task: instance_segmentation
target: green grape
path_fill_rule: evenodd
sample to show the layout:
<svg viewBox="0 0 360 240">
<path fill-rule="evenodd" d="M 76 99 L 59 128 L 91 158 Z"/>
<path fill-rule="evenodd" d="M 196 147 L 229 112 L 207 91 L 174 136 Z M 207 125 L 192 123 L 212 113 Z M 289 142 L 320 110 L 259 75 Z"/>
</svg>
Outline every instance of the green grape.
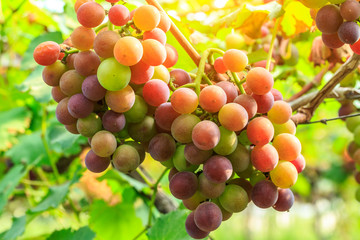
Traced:
<svg viewBox="0 0 360 240">
<path fill-rule="evenodd" d="M 115 58 L 110 58 L 103 60 L 99 66 L 97 73 L 97 76 L 100 83 L 104 88 L 110 91 L 117 91 L 122 89 L 126 87 L 130 81 L 131 77 L 131 72 L 130 68 L 119 63 L 117 61 Z"/>
<path fill-rule="evenodd" d="M 188 171 L 193 172 L 200 166 L 198 165 L 194 165 L 188 162 L 185 157 L 184 153 L 185 145 L 181 145 L 177 147 L 174 155 L 172 159 L 173 163 L 173 164 L 178 171 Z"/>
<path fill-rule="evenodd" d="M 235 151 L 236 148 L 238 144 L 238 140 L 236 135 L 234 131 L 231 131 L 222 126 L 219 127 L 220 133 L 220 140 L 219 142 L 213 149 L 215 152 L 221 155 L 228 155 Z"/>
<path fill-rule="evenodd" d="M 354 131 L 354 140 L 357 145 L 360 145 L 360 126 L 357 126 Z"/>
<path fill-rule="evenodd" d="M 148 106 L 145 101 L 141 96 L 137 95 L 135 95 L 135 100 L 134 104 L 131 108 L 131 109 L 125 112 L 124 114 L 127 122 L 132 123 L 137 123 L 142 121 L 145 117 L 148 110 Z"/>
</svg>

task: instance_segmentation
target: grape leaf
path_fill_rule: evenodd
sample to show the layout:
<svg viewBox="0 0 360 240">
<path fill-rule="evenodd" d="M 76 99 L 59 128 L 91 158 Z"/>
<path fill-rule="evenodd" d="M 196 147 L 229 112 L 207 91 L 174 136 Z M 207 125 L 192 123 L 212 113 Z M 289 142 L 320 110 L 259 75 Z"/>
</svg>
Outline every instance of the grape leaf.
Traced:
<svg viewBox="0 0 360 240">
<path fill-rule="evenodd" d="M 11 228 L 5 232 L 1 234 L 0 235 L 0 239 L 5 240 L 13 240 L 20 236 L 24 233 L 26 224 L 26 215 L 24 215 L 18 218 L 13 217 L 13 222 Z"/>
<path fill-rule="evenodd" d="M 24 82 L 18 85 L 17 84 L 17 89 L 22 92 L 27 92 L 34 97 L 36 101 L 41 102 L 48 102 L 52 99 L 51 94 L 51 87 L 47 86 L 43 81 L 42 76 L 42 72 L 44 68 L 43 66 L 37 66 L 34 71 L 30 73 L 30 75 L 26 78 Z"/>
<path fill-rule="evenodd" d="M 15 136 L 19 133 L 24 133 L 25 129 L 29 127 L 31 119 L 31 112 L 23 106 L 18 108 L 14 108 L 8 111 L 0 113 L 0 151 L 5 151 L 11 147 L 16 141 Z"/>
<path fill-rule="evenodd" d="M 74 231 L 71 229 L 65 229 L 58 231 L 53 232 L 47 239 L 48 240 L 65 240 L 63 239 L 70 240 L 91 240 L 95 238 L 95 233 L 88 227 L 86 226 Z"/>
<path fill-rule="evenodd" d="M 49 159 L 43 144 L 41 137 L 41 131 L 36 131 L 29 135 L 26 135 L 19 137 L 19 143 L 17 144 L 4 154 L 12 160 L 12 162 L 16 164 L 23 163 L 30 165 L 35 164 L 33 165 L 39 166 L 45 164 L 49 165 Z"/>
<path fill-rule="evenodd" d="M 8 198 L 18 184 L 21 179 L 26 173 L 25 167 L 22 165 L 17 165 L 13 167 L 12 167 L 8 173 L 1 179 L 0 184 L 0 216 L 2 211 L 8 200 Z"/>
<path fill-rule="evenodd" d="M 102 200 L 98 200 L 93 203 L 90 210 L 90 214 L 89 225 L 92 230 L 97 234 L 98 239 L 105 240 L 121 239 L 122 240 L 132 240 L 137 234 L 141 232 L 143 228 L 141 220 L 136 216 L 133 204 L 125 203 L 118 204 L 114 206 L 109 206 Z M 139 238 L 140 240 L 145 238 Z"/>
<path fill-rule="evenodd" d="M 74 176 L 71 181 L 68 182 L 61 185 L 57 186 L 50 187 L 49 191 L 47 194 L 37 206 L 29 210 L 29 213 L 34 213 L 41 212 L 54 208 L 58 207 L 65 199 L 65 198 L 69 191 L 70 186 L 75 183 L 80 179 L 81 175 L 79 169 L 75 172 Z"/>
<path fill-rule="evenodd" d="M 127 183 L 138 191 L 144 191 L 144 190 L 149 187 L 146 184 L 139 181 L 133 178 L 129 177 L 129 176 L 114 169 L 107 171 L 105 174 L 98 178 L 99 181 L 106 180 L 104 179 L 111 180 L 115 180 L 119 182 L 120 183 Z"/>
<path fill-rule="evenodd" d="M 149 229 L 148 234 L 149 240 L 166 240 L 170 239 L 177 240 L 188 240 L 192 239 L 187 233 L 185 227 L 185 221 L 189 212 L 185 210 L 178 210 L 169 213 L 158 218 L 153 226 Z"/>
<path fill-rule="evenodd" d="M 284 12 L 282 8 L 282 5 L 274 1 L 267 4 L 257 6 L 253 6 L 249 4 L 244 4 L 239 8 L 231 13 L 227 15 L 215 23 L 213 30 L 216 32 L 225 26 L 230 27 L 235 29 L 239 29 L 245 34 L 252 38 L 257 38 L 261 37 L 261 27 L 268 19 L 277 18 L 281 16 Z"/>
<path fill-rule="evenodd" d="M 262 60 L 266 60 L 267 58 L 268 53 L 266 52 L 262 49 L 255 51 L 248 54 L 247 53 L 249 64 L 251 64 Z"/>
<path fill-rule="evenodd" d="M 308 31 L 310 27 L 311 27 L 313 23 L 313 19 L 311 17 L 309 9 L 299 2 L 297 1 L 291 1 L 284 5 L 284 7 L 285 13 L 280 23 L 281 29 L 285 36 L 290 37 L 291 37 L 297 34 Z"/>
</svg>

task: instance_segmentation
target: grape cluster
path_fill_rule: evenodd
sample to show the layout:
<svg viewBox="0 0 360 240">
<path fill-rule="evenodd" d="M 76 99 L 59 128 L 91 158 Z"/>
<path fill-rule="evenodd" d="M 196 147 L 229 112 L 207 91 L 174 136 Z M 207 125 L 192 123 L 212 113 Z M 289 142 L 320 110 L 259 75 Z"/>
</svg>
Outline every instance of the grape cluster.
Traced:
<svg viewBox="0 0 360 240">
<path fill-rule="evenodd" d="M 345 122 L 346 122 L 346 126 L 349 131 L 354 134 L 354 140 L 348 145 L 347 152 L 350 157 L 354 160 L 356 166 L 354 176 L 356 182 L 360 184 L 360 171 L 358 170 L 360 166 L 360 118 L 358 115 L 357 117 L 347 118 Z M 356 191 L 355 196 L 356 200 L 360 202 L 360 186 L 359 186 Z"/>
<path fill-rule="evenodd" d="M 292 114 L 291 106 L 284 101 L 280 92 L 273 88 L 274 81 L 270 71 L 260 67 L 249 69 L 247 55 L 237 49 L 229 49 L 220 57 L 215 60 L 214 67 L 218 73 L 232 72 L 241 75 L 246 74 L 245 93 L 238 95 L 242 88 L 241 84 L 230 81 L 203 84 L 199 93 L 188 86 L 195 83 L 188 73 L 181 69 L 167 70 L 176 64 L 178 56 L 175 48 L 167 44 L 165 32 L 169 30 L 171 23 L 167 16 L 150 5 L 141 6 L 131 12 L 123 5 L 113 4 L 108 12 L 109 21 L 116 26 L 114 30 L 104 28 L 97 35 L 93 29 L 101 24 L 106 14 L 103 6 L 92 1 L 79 0 L 74 4 L 80 26 L 74 30 L 70 37 L 73 48 L 68 51 L 61 51 L 59 45 L 53 42 L 42 43 L 34 50 L 34 60 L 44 66 L 43 77 L 46 84 L 52 86 L 52 96 L 57 103 L 56 116 L 69 132 L 87 137 L 92 148 L 85 157 L 86 167 L 93 172 L 103 172 L 111 165 L 123 173 L 131 173 L 144 161 L 146 151 L 155 160 L 169 168 L 169 187 L 173 196 L 182 200 L 184 205 L 193 211 L 188 217 L 184 226 L 192 238 L 203 238 L 218 227 L 234 213 L 244 210 L 251 200 L 260 208 L 272 207 L 279 211 L 289 211 L 294 201 L 294 195 L 289 188 L 295 184 L 298 174 L 305 168 L 305 161 L 301 153 L 301 142 L 295 137 L 296 127 L 290 118 Z M 107 0 L 113 3 L 117 0 Z"/>
<path fill-rule="evenodd" d="M 325 45 L 330 48 L 337 48 L 341 47 L 345 44 L 350 44 L 350 46 L 355 53 L 360 53 L 360 42 L 358 41 L 360 37 L 360 28 L 357 23 L 357 21 L 360 16 L 360 3 L 356 0 L 347 0 L 341 2 L 340 6 L 333 4 L 325 5 L 317 12 L 316 17 L 316 25 L 322 33 L 322 39 Z"/>
</svg>

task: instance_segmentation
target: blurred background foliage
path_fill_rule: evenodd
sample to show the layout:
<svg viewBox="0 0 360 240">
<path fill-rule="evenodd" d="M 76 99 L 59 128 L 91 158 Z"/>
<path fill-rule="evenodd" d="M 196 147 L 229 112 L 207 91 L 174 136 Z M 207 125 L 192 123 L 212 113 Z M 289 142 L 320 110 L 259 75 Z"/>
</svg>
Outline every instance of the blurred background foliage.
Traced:
<svg viewBox="0 0 360 240">
<path fill-rule="evenodd" d="M 68 133 L 55 117 L 55 104 L 50 95 L 51 88 L 44 84 L 41 77 L 42 67 L 33 62 L 32 53 L 38 43 L 49 40 L 62 43 L 77 25 L 72 0 L 2 0 L 0 16 L 0 201 L 0 239 L 131 239 L 143 229 L 147 220 L 149 201 L 145 196 L 151 192 L 149 187 L 111 169 L 104 174 L 94 174 L 84 170 L 83 160 L 88 147 L 86 138 Z M 301 140 L 307 167 L 292 189 L 296 195 L 295 204 L 289 213 L 280 213 L 270 209 L 266 210 L 258 209 L 252 204 L 243 212 L 235 215 L 212 234 L 213 239 L 356 239 L 360 232 L 360 216 L 359 205 L 354 196 L 357 185 L 352 175 L 353 164 L 344 152 L 353 137 L 346 129 L 344 121 L 338 120 L 325 124 L 298 125 L 296 136 Z M 326 63 L 316 67 L 309 59 L 314 38 L 321 34 L 313 29 L 313 20 L 308 9 L 295 0 L 284 0 L 282 5 L 276 2 L 257 0 L 248 1 L 234 0 L 165 0 L 159 1 L 181 30 L 191 41 L 200 53 L 209 47 L 225 48 L 225 37 L 234 30 L 244 36 L 243 49 L 249 52 L 250 61 L 254 62 L 266 59 L 267 55 L 264 50 L 272 35 L 261 37 L 261 27 L 265 25 L 271 31 L 275 25 L 272 19 L 281 16 L 278 40 L 285 39 L 298 48 L 299 59 L 296 64 L 275 65 L 274 74 L 277 78 L 275 87 L 283 93 L 285 98 L 289 98 L 317 75 Z M 178 210 L 166 215 L 155 212 L 154 225 L 141 239 L 189 239 L 183 227 L 187 212 L 180 202 L 169 195 L 179 206 Z M 316 112 L 314 120 L 336 117 L 341 104 L 337 100 L 327 99 Z M 168 33 L 168 42 L 176 47 L 179 53 L 179 61 L 176 66 L 192 72 L 196 67 L 172 36 Z M 148 157 L 142 166 L 156 179 L 164 167 Z M 138 0 L 128 0 L 129 9 L 146 2 Z M 166 177 L 161 183 L 164 190 L 168 193 L 168 181 Z M 356 85 L 357 72 L 348 79 L 352 85 Z M 328 72 L 319 87 L 326 83 L 333 73 Z"/>
</svg>

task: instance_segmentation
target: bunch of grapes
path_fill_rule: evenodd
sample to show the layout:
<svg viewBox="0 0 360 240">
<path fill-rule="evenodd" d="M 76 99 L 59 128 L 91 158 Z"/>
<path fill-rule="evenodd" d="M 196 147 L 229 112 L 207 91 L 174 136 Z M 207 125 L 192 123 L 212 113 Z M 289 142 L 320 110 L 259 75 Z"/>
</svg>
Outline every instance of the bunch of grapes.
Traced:
<svg viewBox="0 0 360 240">
<path fill-rule="evenodd" d="M 112 3 L 111 8 L 107 11 L 99 4 L 92 1 L 78 0 L 75 4 L 78 20 L 81 25 L 72 32 L 69 43 L 73 48 L 62 51 L 59 45 L 53 42 L 44 42 L 35 49 L 34 56 L 37 63 L 44 65 L 43 78 L 46 84 L 52 86 L 52 96 L 57 103 L 56 116 L 69 132 L 87 137 L 92 148 L 85 157 L 86 168 L 94 172 L 104 172 L 110 165 L 124 173 L 131 173 L 143 162 L 146 152 L 169 169 L 169 187 L 173 196 L 182 200 L 184 205 L 193 211 L 188 217 L 184 226 L 192 238 L 204 238 L 234 213 L 243 211 L 251 200 L 260 208 L 272 207 L 279 211 L 289 211 L 294 201 L 294 195 L 289 188 L 295 184 L 298 174 L 305 168 L 305 161 L 301 153 L 301 142 L 295 137 L 296 127 L 290 118 L 292 114 L 291 106 L 283 100 L 280 92 L 273 88 L 274 81 L 270 72 L 261 67 L 247 68 L 248 58 L 240 49 L 230 49 L 214 61 L 214 68 L 219 73 L 230 72 L 247 76 L 243 84 L 247 93 L 242 93 L 242 83 L 235 80 L 203 84 L 200 91 L 193 91 L 199 87 L 186 71 L 179 69 L 167 70 L 175 64 L 178 58 L 175 48 L 166 43 L 166 33 L 172 24 L 167 15 L 149 5 L 141 6 L 131 12 L 123 5 L 116 4 L 117 0 L 107 0 Z M 96 34 L 93 28 L 101 26 L 107 12 L 110 22 L 115 28 L 105 28 Z"/>
<path fill-rule="evenodd" d="M 347 152 L 350 157 L 354 160 L 355 164 L 355 169 L 354 177 L 356 181 L 356 182 L 360 184 L 360 173 L 359 169 L 360 165 L 360 118 L 358 115 L 357 117 L 347 118 L 345 122 L 346 122 L 346 126 L 349 131 L 354 134 L 354 140 L 348 145 Z M 360 186 L 359 186 L 356 191 L 355 196 L 356 200 L 360 202 Z"/>
<path fill-rule="evenodd" d="M 341 47 L 345 44 L 350 44 L 351 49 L 358 54 L 360 53 L 360 41 L 358 41 L 360 37 L 360 28 L 357 22 L 360 16 L 360 3 L 356 0 L 347 0 L 342 2 L 339 6 L 334 4 L 325 5 L 317 12 L 316 17 L 316 25 L 322 33 L 322 39 L 325 45 L 330 48 L 337 48 Z"/>
</svg>

